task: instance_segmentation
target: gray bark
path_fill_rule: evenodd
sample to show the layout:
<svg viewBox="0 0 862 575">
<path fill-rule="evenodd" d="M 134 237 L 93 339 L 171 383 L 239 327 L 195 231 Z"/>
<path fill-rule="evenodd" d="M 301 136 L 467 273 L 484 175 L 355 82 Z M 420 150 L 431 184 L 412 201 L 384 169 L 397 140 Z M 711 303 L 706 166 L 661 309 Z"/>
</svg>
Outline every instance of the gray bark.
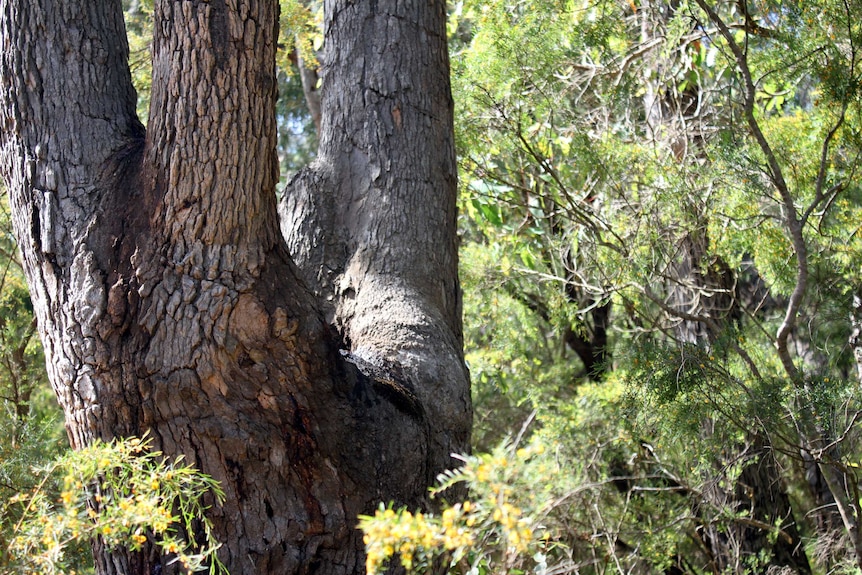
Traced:
<svg viewBox="0 0 862 575">
<path fill-rule="evenodd" d="M 849 339 L 849 343 L 852 349 L 856 367 L 856 376 L 862 384 L 862 295 L 857 293 L 852 296 L 852 311 L 850 320 L 852 331 Z"/>
<path fill-rule="evenodd" d="M 282 228 L 293 257 L 317 295 L 326 303 L 327 321 L 337 330 L 346 350 L 370 364 L 401 373 L 426 410 L 436 470 L 458 446 L 466 445 L 471 413 L 466 370 L 459 356 L 462 345 L 460 318 L 461 299 L 457 281 L 456 168 L 452 133 L 453 109 L 448 80 L 448 57 L 445 31 L 439 23 L 446 13 L 444 0 L 352 2 L 332 1 L 325 3 L 325 28 L 331 35 L 324 48 L 322 121 L 318 161 L 291 181 L 281 206 Z M 420 140 L 434 145 L 415 146 Z"/>
<path fill-rule="evenodd" d="M 233 573 L 359 573 L 364 567 L 355 514 L 370 511 L 381 499 L 419 506 L 434 475 L 452 463 L 449 453 L 468 449 L 470 414 L 468 381 L 462 358 L 454 227 L 455 179 L 443 2 L 328 2 L 327 44 L 337 65 L 360 54 L 368 73 L 396 81 L 421 101 L 386 98 L 389 86 L 332 80 L 324 97 L 324 149 L 336 150 L 319 180 L 350 191 L 350 201 L 328 204 L 325 219 L 311 211 L 307 223 L 295 218 L 287 228 L 314 230 L 292 245 L 303 271 L 292 262 L 280 233 L 276 210 L 275 101 L 276 2 L 269 1 L 155 2 L 152 103 L 147 134 L 137 120 L 120 1 L 69 0 L 59 7 L 50 0 L 0 0 L 1 72 L 8 86 L 0 95 L 2 169 L 12 197 L 15 224 L 54 387 L 65 413 L 72 446 L 81 447 L 94 439 L 150 432 L 167 455 L 182 454 L 222 483 L 228 502 L 210 511 L 223 547 L 219 556 Z M 164 558 L 98 551 L 98 573 L 150 573 Z M 326 280 L 306 289 L 310 256 L 322 244 L 350 254 Z M 397 40 L 397 52 L 380 52 L 377 35 Z M 402 138 L 387 137 L 383 125 L 412 127 Z M 324 317 L 342 330 L 334 336 Z"/>
</svg>

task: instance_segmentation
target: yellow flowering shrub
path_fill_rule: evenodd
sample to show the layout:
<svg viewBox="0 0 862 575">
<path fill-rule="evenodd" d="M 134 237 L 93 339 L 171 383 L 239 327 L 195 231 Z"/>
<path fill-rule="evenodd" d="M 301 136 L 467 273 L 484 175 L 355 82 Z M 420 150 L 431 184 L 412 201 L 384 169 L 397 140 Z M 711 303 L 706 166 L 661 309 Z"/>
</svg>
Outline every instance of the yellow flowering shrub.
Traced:
<svg viewBox="0 0 862 575">
<path fill-rule="evenodd" d="M 457 483 L 465 483 L 471 493 L 468 500 L 443 507 L 439 515 L 393 509 L 382 504 L 373 516 L 360 516 L 359 528 L 364 532 L 367 575 L 375 575 L 386 571 L 390 559 L 397 556 L 400 563 L 408 572 L 424 573 L 448 563 L 448 573 L 523 573 L 528 570 L 540 572 L 545 570 L 546 552 L 550 543 L 540 522 L 545 515 L 552 498 L 542 497 L 541 486 L 552 484 L 559 468 L 545 457 L 542 443 L 534 443 L 518 450 L 506 443 L 492 453 L 461 458 L 464 464 L 461 468 L 441 474 L 431 494 L 439 495 Z"/>
<path fill-rule="evenodd" d="M 187 572 L 208 569 L 211 574 L 227 573 L 215 554 L 220 545 L 212 536 L 212 525 L 204 515 L 206 508 L 201 499 L 209 492 L 220 505 L 225 497 L 215 480 L 182 463 L 182 456 L 170 461 L 159 452 L 149 450 L 151 440 L 145 437 L 96 443 L 82 450 L 66 455 L 45 471 L 42 481 L 34 492 L 17 496 L 7 504 L 21 506 L 21 516 L 5 550 L 0 550 L 0 571 L 7 573 L 66 573 L 68 550 L 76 544 L 100 538 L 109 548 L 126 547 L 136 552 L 149 543 L 165 555 L 172 555 Z M 185 534 L 195 532 L 202 527 L 207 542 L 202 546 Z M 60 496 L 55 502 L 48 494 L 50 481 L 58 481 Z"/>
</svg>

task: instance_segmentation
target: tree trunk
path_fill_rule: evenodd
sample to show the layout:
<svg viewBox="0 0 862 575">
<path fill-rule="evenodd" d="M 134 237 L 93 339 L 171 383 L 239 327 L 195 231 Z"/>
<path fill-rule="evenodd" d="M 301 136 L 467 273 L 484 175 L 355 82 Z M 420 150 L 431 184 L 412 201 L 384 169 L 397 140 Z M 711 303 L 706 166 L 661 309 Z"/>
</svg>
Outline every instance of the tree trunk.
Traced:
<svg viewBox="0 0 862 575">
<path fill-rule="evenodd" d="M 759 572 L 777 572 L 800 575 L 811 574 L 811 569 L 785 486 L 781 480 L 778 465 L 769 446 L 759 436 L 754 439 L 750 453 L 741 455 L 746 458 L 738 478 L 734 481 L 731 489 L 723 489 L 720 485 L 725 480 L 719 479 L 705 493 L 707 504 L 717 509 L 726 508 L 717 522 L 705 521 L 703 536 L 720 573 L 750 573 L 752 568 Z"/>
<path fill-rule="evenodd" d="M 853 351 L 856 369 L 856 376 L 862 384 L 862 292 L 857 291 L 852 297 L 852 310 L 850 318 L 852 331 L 849 339 L 849 343 Z"/>
<path fill-rule="evenodd" d="M 210 511 L 223 547 L 219 557 L 233 573 L 355 573 L 365 568 L 355 517 L 382 500 L 420 506 L 432 477 L 452 463 L 450 453 L 468 450 L 470 415 L 468 380 L 462 357 L 455 229 L 455 175 L 443 1 L 327 1 L 327 79 L 323 98 L 322 161 L 307 177 L 319 183 L 321 212 L 296 209 L 286 229 L 309 231 L 289 236 L 301 270 L 292 262 L 280 233 L 275 204 L 275 68 L 277 3 L 267 0 L 192 2 L 155 1 L 151 115 L 146 134 L 137 120 L 120 1 L 70 0 L 58 8 L 51 0 L 0 0 L 0 39 L 5 47 L 0 68 L 8 86 L 0 95 L 3 169 L 11 194 L 15 223 L 54 388 L 64 409 L 72 445 L 149 431 L 167 455 L 182 454 L 223 484 L 228 502 Z M 168 567 L 165 558 L 98 551 L 98 573 L 151 573 Z"/>
<path fill-rule="evenodd" d="M 331 0 L 324 4 L 326 39 L 323 58 L 322 121 L 318 159 L 291 182 L 280 208 L 282 227 L 293 257 L 324 306 L 327 319 L 356 364 L 376 372 L 375 381 L 405 382 L 393 391 L 397 395 L 416 396 L 431 439 L 429 477 L 449 462 L 452 451 L 465 449 L 471 421 L 466 369 L 462 360 L 461 299 L 457 280 L 456 167 L 453 140 L 453 105 L 449 89 L 447 40 L 442 22 L 445 12 L 445 0 L 353 2 Z"/>
</svg>

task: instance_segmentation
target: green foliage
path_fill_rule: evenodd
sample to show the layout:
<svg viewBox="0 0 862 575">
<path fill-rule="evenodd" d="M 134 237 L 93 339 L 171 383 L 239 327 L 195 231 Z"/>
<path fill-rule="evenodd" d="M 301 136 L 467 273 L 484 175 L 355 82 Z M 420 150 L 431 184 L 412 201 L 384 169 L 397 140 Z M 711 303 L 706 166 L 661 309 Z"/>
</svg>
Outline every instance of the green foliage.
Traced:
<svg viewBox="0 0 862 575">
<path fill-rule="evenodd" d="M 36 415 L 37 419 L 45 417 L 52 410 L 39 393 L 47 387 L 47 380 L 42 349 L 36 333 L 36 323 L 27 287 L 17 253 L 18 249 L 11 228 L 11 219 L 5 192 L 0 207 L 0 400 L 4 414 L 10 418 L 9 429 L 12 445 L 16 444 L 17 433 L 12 429 L 19 424 L 25 424 L 30 415 Z M 34 406 L 35 399 L 43 400 Z"/>
<path fill-rule="evenodd" d="M 322 24 L 323 20 L 323 5 L 319 0 L 309 0 L 304 2 L 299 0 L 279 0 L 280 12 L 280 33 L 289 41 L 278 51 L 277 64 L 283 70 L 288 71 L 292 69 L 290 54 L 294 47 L 290 45 L 290 40 L 295 37 L 295 49 L 299 51 L 299 55 L 308 68 L 315 68 L 320 64 L 317 60 L 317 53 L 321 50 L 323 42 Z"/>
<path fill-rule="evenodd" d="M 288 69 L 280 68 L 277 76 L 279 84 L 279 98 L 276 104 L 278 127 L 277 151 L 279 155 L 282 178 L 282 182 L 286 181 L 299 170 L 310 162 L 316 155 L 318 139 L 314 124 L 307 110 L 305 98 L 299 75 Z"/>
<path fill-rule="evenodd" d="M 129 49 L 129 67 L 131 72 L 133 84 L 138 96 L 137 113 L 145 124 L 148 118 L 152 76 L 152 61 L 150 51 L 153 31 L 152 26 L 153 0 L 123 0 L 123 5 Z"/>
<path fill-rule="evenodd" d="M 466 360 L 470 369 L 473 386 L 473 400 L 476 411 L 473 433 L 474 446 L 488 451 L 510 433 L 512 425 L 526 420 L 534 405 L 543 401 L 543 390 L 554 389 L 556 394 L 564 395 L 569 382 L 575 377 L 576 364 L 565 360 L 565 349 L 560 346 L 547 324 L 535 315 L 524 302 L 519 301 L 507 293 L 505 287 L 513 274 L 526 273 L 518 271 L 521 266 L 511 263 L 501 271 L 498 266 L 506 254 L 505 246 L 493 245 L 482 248 L 474 244 L 464 247 L 461 252 L 461 278 L 465 293 L 464 307 L 469 311 L 465 318 Z"/>
<path fill-rule="evenodd" d="M 707 562 L 697 542 L 697 534 L 703 523 L 690 506 L 690 496 L 703 485 L 697 466 L 698 449 L 677 432 L 658 433 L 637 421 L 641 410 L 633 411 L 627 386 L 615 372 L 602 384 L 583 384 L 575 402 L 550 402 L 540 417 L 542 429 L 536 432 L 543 440 L 558 445 L 557 454 L 572 465 L 583 467 L 577 471 L 580 477 L 568 490 L 578 494 L 567 507 L 561 508 L 559 524 L 566 528 L 555 535 L 568 545 L 572 557 L 580 560 L 571 571 L 585 573 L 603 573 L 636 570 L 640 572 L 661 573 L 669 569 L 679 569 L 685 572 Z M 665 422 L 654 412 L 656 416 L 652 423 Z M 601 558 L 593 563 L 586 558 Z"/>
<path fill-rule="evenodd" d="M 471 497 L 434 515 L 386 508 L 363 520 L 371 574 L 398 554 L 404 568 L 421 572 L 447 566 L 450 572 L 683 572 L 766 572 L 780 570 L 775 547 L 786 538 L 818 559 L 820 572 L 854 572 L 862 562 L 850 544 L 859 537 L 860 401 L 851 346 L 853 301 L 862 279 L 862 192 L 857 177 L 862 148 L 861 5 L 845 1 L 641 2 L 630 0 L 462 0 L 449 7 L 458 150 L 461 165 L 465 344 L 473 378 L 478 448 L 489 449 L 536 410 L 538 420 L 527 452 L 506 444 L 485 455 L 467 457 L 462 468 L 445 476 L 441 487 L 466 483 Z M 194 555 L 166 525 L 141 522 L 147 504 L 173 513 L 181 488 L 163 495 L 164 474 L 152 491 L 152 473 L 178 473 L 176 462 L 137 473 L 93 460 L 74 464 L 97 475 L 75 476 L 56 468 L 60 484 L 36 483 L 29 469 L 59 451 L 31 315 L 9 232 L 0 239 L 0 389 L 7 418 L 0 421 L 0 489 L 38 493 L 4 509 L 4 534 L 17 525 L 31 561 L 71 565 L 70 529 L 134 548 L 144 542 Z M 293 171 L 313 157 L 316 140 L 294 64 L 298 57 L 313 65 L 321 47 L 321 3 L 281 0 L 279 148 L 285 173 Z M 143 118 L 148 105 L 151 0 L 126 1 L 132 70 Z M 764 521 L 750 473 L 772 457 L 776 463 L 769 484 L 787 486 L 794 512 Z M 854 520 L 838 519 L 813 485 L 831 473 L 840 481 L 828 493 Z M 170 516 L 176 526 L 204 510 Z M 95 479 L 123 478 L 105 491 Z M 754 551 L 743 544 L 765 534 Z M 805 539 L 790 537 L 796 522 Z M 153 466 L 160 458 L 136 457 Z M 41 512 L 47 521 L 27 522 Z"/>
<path fill-rule="evenodd" d="M 5 194 L 0 209 L 0 503 L 0 549 L 3 554 L 10 543 L 8 538 L 21 518 L 21 509 L 8 504 L 17 494 L 31 492 L 39 486 L 39 478 L 32 473 L 33 467 L 42 467 L 68 449 L 60 411 L 48 382 L 42 349 L 36 333 L 36 322 L 17 253 L 17 247 L 11 228 L 11 220 Z M 88 561 L 77 554 L 71 560 L 78 568 Z M 0 571 L 5 561 L 0 557 Z"/>
<path fill-rule="evenodd" d="M 278 149 L 283 179 L 288 179 L 315 157 L 318 141 L 317 132 L 307 107 L 304 91 L 298 70 L 299 64 L 309 69 L 319 68 L 318 55 L 322 50 L 323 36 L 323 5 L 319 0 L 280 0 L 280 32 L 281 40 L 276 57 L 278 71 L 279 97 L 277 104 L 278 136 Z M 318 81 L 315 90 L 321 89 Z"/>
<path fill-rule="evenodd" d="M 461 164 L 466 343 L 473 373 L 480 441 L 505 435 L 513 414 L 536 408 L 541 436 L 584 465 L 577 474 L 593 482 L 586 505 L 569 510 L 581 536 L 569 542 L 573 555 L 606 558 L 581 572 L 601 572 L 608 568 L 699 573 L 739 564 L 739 573 L 778 569 L 780 549 L 798 526 L 789 519 L 773 520 L 744 483 L 765 480 L 754 471 L 767 469 L 773 484 L 786 485 L 810 552 L 824 571 L 862 564 L 849 544 L 859 536 L 855 521 L 817 518 L 828 501 L 806 480 L 831 474 L 854 486 L 859 399 L 851 343 L 852 295 L 859 293 L 860 250 L 858 164 L 862 156 L 859 47 L 862 7 L 853 2 L 565 2 L 550 0 L 460 2 L 450 13 L 457 137 Z M 856 505 L 856 492 L 833 485 L 828 492 L 847 510 Z M 488 436 L 486 406 L 506 410 Z M 602 361 L 603 369 L 585 369 L 591 353 Z M 843 531 L 838 544 L 834 532 L 822 531 L 827 522 Z M 746 542 L 758 540 L 759 549 L 745 549 Z"/>
<path fill-rule="evenodd" d="M 54 413 L 32 413 L 24 421 L 20 421 L 12 410 L 8 410 L 9 404 L 5 404 L 6 409 L 0 418 L 0 503 L 0 534 L 0 553 L 4 553 L 10 542 L 9 537 L 21 518 L 21 508 L 8 504 L 20 493 L 32 493 L 39 485 L 40 478 L 33 473 L 33 466 L 41 466 L 68 450 L 68 444 L 60 438 L 62 427 L 55 401 Z M 5 559 L 0 557 L 0 572 L 4 572 Z M 77 562 L 78 566 L 86 564 L 86 560 Z M 59 496 L 52 491 L 52 496 Z"/>
<path fill-rule="evenodd" d="M 211 523 L 205 516 L 207 497 L 220 505 L 225 497 L 215 481 L 182 462 L 182 456 L 172 461 L 164 458 L 160 452 L 148 450 L 152 440 L 132 438 L 108 443 L 98 441 L 84 449 L 68 453 L 40 472 L 36 488 L 6 501 L 4 512 L 13 511 L 18 518 L 0 555 L 0 565 L 4 573 L 66 573 L 70 566 L 70 557 L 78 547 L 98 538 L 109 548 L 126 547 L 135 552 L 151 544 L 163 554 L 180 563 L 186 572 L 205 570 L 213 574 L 227 572 L 215 554 L 220 545 L 213 537 Z M 203 543 L 192 537 L 192 533 L 202 533 Z"/>
</svg>

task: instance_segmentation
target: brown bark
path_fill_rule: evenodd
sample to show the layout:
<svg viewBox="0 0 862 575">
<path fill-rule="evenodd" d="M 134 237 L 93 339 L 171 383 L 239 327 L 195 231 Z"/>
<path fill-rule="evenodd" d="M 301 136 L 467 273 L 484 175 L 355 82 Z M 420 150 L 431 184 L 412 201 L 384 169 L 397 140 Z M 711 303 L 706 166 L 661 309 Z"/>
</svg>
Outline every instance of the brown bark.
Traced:
<svg viewBox="0 0 862 575">
<path fill-rule="evenodd" d="M 1 94 L 3 172 L 11 193 L 15 222 L 53 384 L 66 415 L 69 437 L 77 448 L 96 438 L 150 432 L 167 454 L 183 454 L 222 483 L 228 502 L 211 512 L 223 547 L 219 556 L 233 573 L 352 573 L 364 570 L 355 517 L 384 499 L 418 506 L 432 477 L 452 462 L 448 454 L 468 448 L 470 415 L 468 383 L 462 357 L 454 227 L 455 180 L 443 2 L 328 2 L 327 44 L 340 60 L 360 57 L 370 79 L 375 69 L 421 101 L 385 97 L 387 86 L 330 80 L 324 99 L 324 158 L 330 158 L 326 190 L 350 189 L 350 204 L 340 199 L 327 207 L 327 218 L 293 219 L 292 227 L 315 231 L 292 243 L 303 271 L 294 265 L 281 238 L 275 204 L 275 70 L 277 3 L 268 0 L 192 2 L 156 0 L 151 108 L 146 136 L 135 115 L 120 1 L 68 1 L 60 9 L 50 0 L 0 0 L 0 38 L 5 46 L 0 69 L 10 88 Z M 313 240 L 351 254 L 339 266 L 337 298 L 327 282 L 305 288 Z M 96 562 L 99 573 L 150 573 L 164 558 L 99 551 Z M 399 51 L 379 52 L 377 35 L 397 40 Z M 382 126 L 411 126 L 402 138 L 386 137 Z M 324 319 L 325 314 L 343 333 L 334 335 Z M 353 346 L 339 352 L 342 339 Z"/>
</svg>

